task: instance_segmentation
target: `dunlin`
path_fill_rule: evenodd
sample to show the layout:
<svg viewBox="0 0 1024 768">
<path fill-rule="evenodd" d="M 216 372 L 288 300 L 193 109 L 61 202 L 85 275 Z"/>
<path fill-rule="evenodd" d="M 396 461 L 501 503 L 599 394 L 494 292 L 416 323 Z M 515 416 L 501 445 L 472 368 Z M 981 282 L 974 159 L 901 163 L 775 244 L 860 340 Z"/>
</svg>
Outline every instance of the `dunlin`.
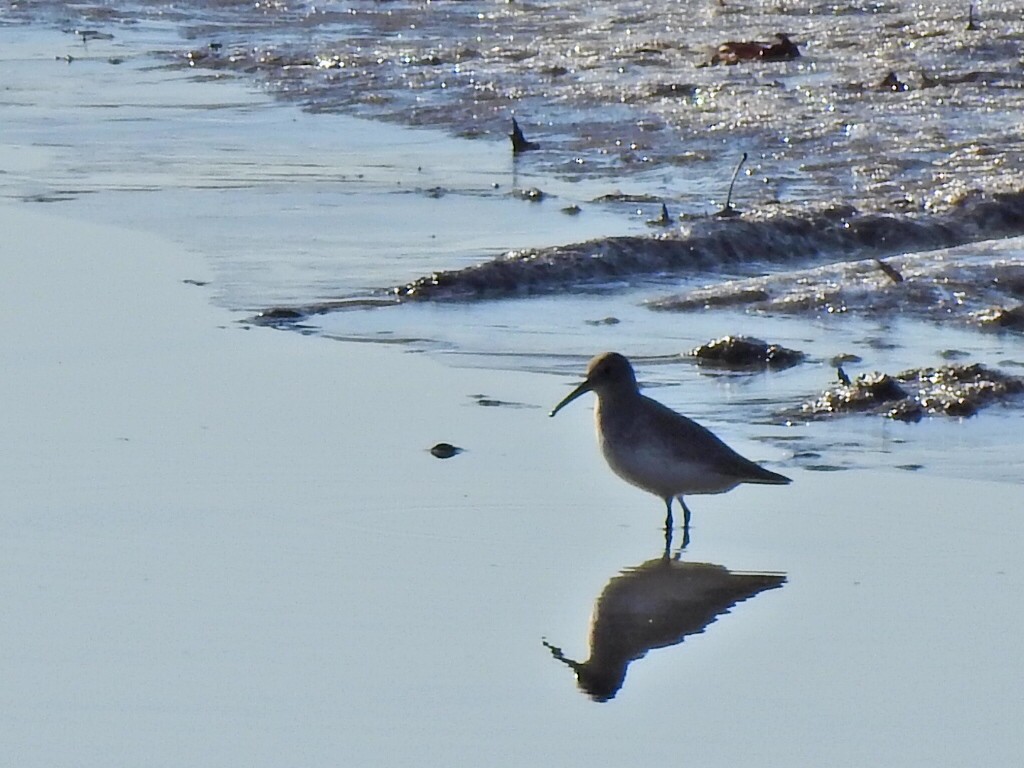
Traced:
<svg viewBox="0 0 1024 768">
<path fill-rule="evenodd" d="M 595 415 L 597 438 L 604 457 L 612 470 L 624 480 L 663 499 L 666 506 L 666 532 L 672 528 L 672 500 L 677 497 L 684 512 L 684 531 L 689 529 L 690 511 L 684 500 L 684 495 L 725 493 L 742 483 L 769 484 L 789 484 L 791 479 L 767 470 L 738 454 L 703 426 L 640 393 L 633 368 L 628 359 L 621 354 L 609 352 L 594 357 L 588 365 L 586 379 L 550 412 L 551 416 L 586 392 L 593 391 L 597 396 Z"/>
</svg>

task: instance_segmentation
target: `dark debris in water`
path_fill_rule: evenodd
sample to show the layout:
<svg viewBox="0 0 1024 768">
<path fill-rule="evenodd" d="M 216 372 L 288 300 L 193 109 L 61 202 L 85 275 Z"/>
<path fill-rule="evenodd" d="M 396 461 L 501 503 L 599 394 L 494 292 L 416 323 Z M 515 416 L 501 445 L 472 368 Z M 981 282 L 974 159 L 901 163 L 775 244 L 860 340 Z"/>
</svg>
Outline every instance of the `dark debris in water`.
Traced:
<svg viewBox="0 0 1024 768">
<path fill-rule="evenodd" d="M 910 369 L 894 376 L 878 372 L 863 374 L 849 384 L 840 384 L 827 390 L 817 398 L 784 415 L 788 418 L 805 418 L 818 419 L 838 415 L 857 413 L 881 415 L 899 421 L 916 422 L 928 415 L 941 415 L 953 417 L 969 417 L 988 406 L 1024 396 L 1024 379 L 977 364 Z"/>
<path fill-rule="evenodd" d="M 720 270 L 723 266 L 767 263 L 789 265 L 825 258 L 832 262 L 846 258 L 869 259 L 870 272 L 891 286 L 909 293 L 919 289 L 905 269 L 883 270 L 873 259 L 904 253 L 933 250 L 1024 233 L 1024 189 L 1013 193 L 969 196 L 945 213 L 862 213 L 851 206 L 833 205 L 809 212 L 747 214 L 731 218 L 708 217 L 690 222 L 686 227 L 649 235 L 621 236 L 546 248 L 511 251 L 495 259 L 461 269 L 436 272 L 390 290 L 399 300 L 467 300 L 542 294 L 577 286 L 583 287 L 647 275 L 689 274 Z M 771 292 L 763 285 L 751 285 L 731 295 L 719 291 L 664 300 L 651 306 L 663 309 L 686 309 L 773 300 Z M 544 196 L 530 190 L 512 193 L 533 201 Z M 806 300 L 819 307 L 822 302 L 811 296 Z M 892 274 L 898 272 L 905 281 L 897 283 Z M 925 285 L 926 299 L 936 293 Z M 1011 279 L 1024 281 L 1023 270 Z"/>
<path fill-rule="evenodd" d="M 512 118 L 512 130 L 509 136 L 512 144 L 513 154 L 517 155 L 529 151 L 540 149 L 540 144 L 536 142 L 528 140 L 525 136 L 521 128 L 515 118 Z"/>
<path fill-rule="evenodd" d="M 511 401 L 506 401 L 490 397 L 483 394 L 470 395 L 477 405 L 485 407 L 523 408 L 535 408 L 536 406 L 524 403 Z"/>
<path fill-rule="evenodd" d="M 511 193 L 512 197 L 531 202 L 541 202 L 548 196 L 545 192 L 535 187 L 523 189 L 514 189 Z"/>
<path fill-rule="evenodd" d="M 291 324 L 305 319 L 306 315 L 305 313 L 297 309 L 285 307 L 274 307 L 258 312 L 251 320 L 254 324 L 271 326 Z"/>
<path fill-rule="evenodd" d="M 778 370 L 792 367 L 802 362 L 805 358 L 804 353 L 775 344 L 770 344 L 758 338 L 728 335 L 708 342 L 693 349 L 690 353 L 699 364 L 740 371 L 763 370 Z"/>
<path fill-rule="evenodd" d="M 900 257 L 899 282 L 880 268 L 875 259 L 849 261 L 762 277 L 726 281 L 648 302 L 650 309 L 669 311 L 689 311 L 726 307 L 761 313 L 834 315 L 850 313 L 865 316 L 891 317 L 903 313 L 943 322 L 955 321 L 963 325 L 1003 331 L 1024 331 L 1024 310 L 1016 305 L 1014 289 L 1024 278 L 1024 262 L 1016 259 L 992 259 L 989 255 L 968 253 L 952 254 L 940 250 Z"/>
<path fill-rule="evenodd" d="M 976 318 L 982 327 L 1000 330 L 1008 330 L 1024 332 L 1024 304 L 1010 309 L 999 307 L 978 313 Z"/>
</svg>

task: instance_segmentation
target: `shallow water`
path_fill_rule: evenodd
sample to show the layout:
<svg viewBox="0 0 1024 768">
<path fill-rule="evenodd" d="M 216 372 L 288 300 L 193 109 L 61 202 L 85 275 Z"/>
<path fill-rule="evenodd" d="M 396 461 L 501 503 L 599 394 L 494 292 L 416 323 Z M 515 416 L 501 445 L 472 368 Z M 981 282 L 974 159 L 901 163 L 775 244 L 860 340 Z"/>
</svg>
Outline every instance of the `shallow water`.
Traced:
<svg viewBox="0 0 1024 768">
<path fill-rule="evenodd" d="M 977 30 L 967 31 L 966 5 L 959 2 L 892 4 L 750 2 L 739 5 L 678 0 L 669 4 L 640 2 L 481 3 L 244 3 L 201 0 L 166 6 L 97 3 L 70 7 L 44 2 L 12 8 L 13 16 L 77 26 L 93 24 L 106 34 L 135 24 L 162 24 L 179 30 L 188 41 L 165 52 L 169 61 L 199 70 L 238 73 L 315 112 L 345 111 L 482 138 L 504 138 L 511 113 L 519 115 L 527 132 L 544 141 L 530 164 L 569 179 L 614 177 L 631 181 L 693 213 L 707 212 L 707 180 L 724 180 L 743 150 L 752 154 L 743 202 L 757 208 L 772 200 L 793 205 L 835 199 L 876 208 L 938 206 L 972 188 L 1020 187 L 1018 115 L 1024 92 L 1018 60 L 1022 20 L 1015 2 L 991 2 L 978 7 Z M 795 61 L 700 68 L 716 46 L 727 40 L 765 40 L 781 29 L 791 35 L 804 53 Z M 876 86 L 890 70 L 908 87 L 896 92 Z"/>
<path fill-rule="evenodd" d="M 218 301 L 251 317 L 268 306 L 300 310 L 275 325 L 332 338 L 375 340 L 433 354 L 460 366 L 515 367 L 553 375 L 549 408 L 597 350 L 618 349 L 638 360 L 643 384 L 660 388 L 655 396 L 711 425 L 731 423 L 773 444 L 784 462 L 824 469 L 894 465 L 965 475 L 1019 480 L 1021 460 L 1014 436 L 1023 411 L 1013 402 L 972 422 L 895 426 L 865 417 L 847 417 L 832 425 L 800 424 L 759 433 L 745 425 L 778 423 L 779 415 L 818 395 L 836 381 L 832 358 L 845 354 L 861 358 L 845 367 L 851 375 L 942 364 L 952 356 L 1022 375 L 1024 346 L 1018 333 L 978 333 L 973 318 L 992 307 L 1019 304 L 1019 282 L 992 280 L 995 268 L 1020 269 L 1022 242 L 1014 238 L 887 258 L 907 279 L 896 286 L 869 260 L 848 257 L 836 265 L 787 269 L 761 262 L 711 263 L 678 275 L 652 274 L 528 299 L 446 303 L 423 302 L 366 309 L 365 301 L 387 299 L 381 288 L 438 267 L 464 268 L 511 245 L 523 248 L 585 241 L 609 235 L 647 238 L 653 205 L 590 202 L 613 189 L 611 176 L 571 180 L 513 158 L 501 142 L 449 138 L 439 131 L 370 124 L 343 115 L 303 112 L 251 94 L 237 79 L 195 82 L 193 70 L 170 68 L 152 53 L 176 40 L 172 29 L 149 23 L 118 31 L 113 40 L 81 41 L 71 33 L 49 33 L 42 49 L 29 32 L 10 28 L 8 69 L 21 85 L 7 89 L 8 136 L 23 146 L 8 158 L 7 194 L 38 204 L 70 204 L 76 215 L 102 221 L 129 222 L 173 238 L 209 259 L 216 269 L 212 289 Z M 781 373 L 724 376 L 699 369 L 679 354 L 728 333 L 761 337 L 808 353 L 808 363 Z M 757 289 L 775 302 L 702 310 L 708 296 L 727 295 L 737 287 Z M 680 295 L 702 297 L 695 311 L 663 312 Z M 518 199 L 514 189 L 546 189 L 553 196 L 539 203 Z M 36 77 L 44 79 L 51 102 L 36 100 Z M 52 108 L 76 105 L 66 120 L 53 120 Z M 18 34 L 26 35 L 26 56 L 18 57 Z M 579 216 L 561 211 L 569 204 L 582 204 Z"/>
</svg>

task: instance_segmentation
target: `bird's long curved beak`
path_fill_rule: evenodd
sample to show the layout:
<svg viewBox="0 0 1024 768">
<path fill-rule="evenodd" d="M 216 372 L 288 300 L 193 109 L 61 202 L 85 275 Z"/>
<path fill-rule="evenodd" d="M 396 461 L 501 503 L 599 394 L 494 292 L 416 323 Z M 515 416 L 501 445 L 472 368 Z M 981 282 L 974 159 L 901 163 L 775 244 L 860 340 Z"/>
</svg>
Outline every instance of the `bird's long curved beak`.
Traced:
<svg viewBox="0 0 1024 768">
<path fill-rule="evenodd" d="M 550 411 L 549 417 L 553 417 L 564 407 L 579 397 L 587 392 L 592 391 L 592 383 L 588 380 L 583 382 L 571 392 Z"/>
</svg>

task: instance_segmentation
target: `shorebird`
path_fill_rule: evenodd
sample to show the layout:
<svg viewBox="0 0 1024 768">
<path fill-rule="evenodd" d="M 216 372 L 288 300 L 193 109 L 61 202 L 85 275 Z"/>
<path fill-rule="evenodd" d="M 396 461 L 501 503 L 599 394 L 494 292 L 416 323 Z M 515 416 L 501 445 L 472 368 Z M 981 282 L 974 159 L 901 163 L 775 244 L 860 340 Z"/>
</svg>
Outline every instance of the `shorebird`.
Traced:
<svg viewBox="0 0 1024 768">
<path fill-rule="evenodd" d="M 609 466 L 623 480 L 661 498 L 666 506 L 666 534 L 672 529 L 672 501 L 677 498 L 684 512 L 684 531 L 688 531 L 691 514 L 684 500 L 684 495 L 724 493 L 743 483 L 784 485 L 792 482 L 789 478 L 766 469 L 738 454 L 709 430 L 666 406 L 641 394 L 631 362 L 621 354 L 609 352 L 594 357 L 588 365 L 586 378 L 548 414 L 553 417 L 565 406 L 585 393 L 593 390 L 597 397 L 595 420 L 598 443 Z"/>
</svg>

